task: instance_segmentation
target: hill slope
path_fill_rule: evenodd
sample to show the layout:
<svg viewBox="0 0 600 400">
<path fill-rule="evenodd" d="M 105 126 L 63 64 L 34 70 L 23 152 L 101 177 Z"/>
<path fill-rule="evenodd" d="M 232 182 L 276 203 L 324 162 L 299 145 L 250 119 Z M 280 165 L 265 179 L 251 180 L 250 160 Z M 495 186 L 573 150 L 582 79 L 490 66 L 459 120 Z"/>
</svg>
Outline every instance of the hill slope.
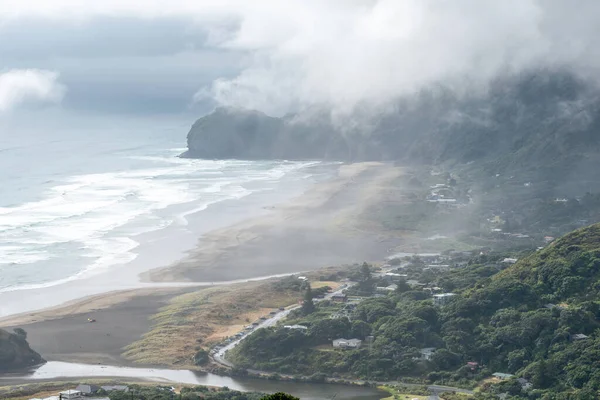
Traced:
<svg viewBox="0 0 600 400">
<path fill-rule="evenodd" d="M 251 111 L 220 109 L 196 122 L 188 134 L 188 157 L 211 158 L 236 158 L 335 159 L 345 161 L 376 160 L 401 160 L 418 163 L 460 165 L 472 163 L 472 170 L 491 176 L 498 174 L 523 175 L 527 171 L 529 178 L 550 183 L 553 187 L 562 186 L 565 181 L 573 181 L 564 190 L 583 192 L 600 189 L 600 89 L 563 70 L 538 70 L 525 74 L 498 78 L 485 92 L 471 92 L 460 96 L 443 87 L 431 88 L 413 96 L 400 99 L 384 112 L 367 116 L 362 123 L 343 120 L 333 124 L 327 110 L 312 111 L 297 115 L 275 118 Z"/>
<path fill-rule="evenodd" d="M 0 371 L 5 370 L 16 370 L 40 364 L 46 361 L 36 352 L 32 350 L 26 340 L 26 334 L 20 334 L 10 333 L 4 330 L 0 329 Z"/>
</svg>

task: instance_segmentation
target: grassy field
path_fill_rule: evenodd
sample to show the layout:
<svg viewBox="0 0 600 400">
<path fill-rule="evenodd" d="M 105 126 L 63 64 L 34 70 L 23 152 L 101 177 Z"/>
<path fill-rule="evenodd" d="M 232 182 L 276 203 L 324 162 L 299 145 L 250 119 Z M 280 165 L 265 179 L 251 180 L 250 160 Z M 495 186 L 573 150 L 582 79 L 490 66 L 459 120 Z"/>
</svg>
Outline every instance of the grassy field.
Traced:
<svg viewBox="0 0 600 400">
<path fill-rule="evenodd" d="M 399 389 L 387 386 L 381 386 L 377 388 L 387 392 L 391 395 L 381 400 L 426 400 L 430 397 L 427 395 L 422 395 L 408 393 L 406 388 Z"/>
<path fill-rule="evenodd" d="M 153 328 L 141 339 L 126 347 L 124 356 L 132 361 L 145 364 L 192 367 L 194 354 L 202 348 L 207 350 L 222 339 L 242 331 L 244 327 L 280 307 L 286 307 L 298 303 L 301 299 L 302 293 L 282 285 L 286 278 L 257 282 L 252 282 L 209 288 L 178 296 L 172 299 L 170 303 L 153 316 Z M 306 275 L 317 288 L 320 283 L 316 278 L 323 272 L 332 272 L 336 269 L 327 269 Z M 325 284 L 332 286 L 332 281 Z"/>
</svg>

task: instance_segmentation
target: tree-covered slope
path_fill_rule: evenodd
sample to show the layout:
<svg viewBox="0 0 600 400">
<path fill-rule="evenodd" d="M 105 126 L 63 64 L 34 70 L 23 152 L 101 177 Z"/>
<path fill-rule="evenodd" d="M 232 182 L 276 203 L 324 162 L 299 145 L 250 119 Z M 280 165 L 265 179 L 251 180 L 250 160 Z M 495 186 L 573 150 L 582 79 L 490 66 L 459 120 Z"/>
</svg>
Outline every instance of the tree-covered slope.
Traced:
<svg viewBox="0 0 600 400">
<path fill-rule="evenodd" d="M 522 398 L 565 399 L 591 399 L 600 388 L 600 224 L 596 224 L 570 233 L 542 250 L 534 252 L 506 269 L 499 256 L 479 256 L 472 258 L 468 266 L 432 276 L 428 282 L 430 286 L 452 284 L 456 295 L 444 306 L 434 306 L 428 294 L 399 284 L 396 291 L 384 297 L 365 299 L 349 314 L 350 319 L 330 316 L 341 313 L 335 304 L 320 303 L 314 313 L 286 322 L 303 324 L 309 328 L 306 332 L 283 329 L 260 330 L 240 344 L 232 354 L 232 360 L 244 366 L 288 373 L 342 375 L 377 380 L 395 380 L 413 376 L 433 382 L 469 385 L 488 377 L 495 372 L 509 373 L 530 380 L 534 386 L 533 392 L 516 393 Z M 371 346 L 342 351 L 331 348 L 331 339 L 338 337 L 366 339 L 370 334 L 374 339 Z M 419 350 L 430 347 L 436 349 L 430 360 L 423 359 Z"/>
<path fill-rule="evenodd" d="M 15 333 L 10 333 L 4 330 L 0 329 L 0 371 L 5 370 L 15 370 L 40 364 L 44 362 L 43 358 L 38 353 L 31 349 L 26 339 L 26 332 L 20 329 L 15 330 Z"/>
</svg>

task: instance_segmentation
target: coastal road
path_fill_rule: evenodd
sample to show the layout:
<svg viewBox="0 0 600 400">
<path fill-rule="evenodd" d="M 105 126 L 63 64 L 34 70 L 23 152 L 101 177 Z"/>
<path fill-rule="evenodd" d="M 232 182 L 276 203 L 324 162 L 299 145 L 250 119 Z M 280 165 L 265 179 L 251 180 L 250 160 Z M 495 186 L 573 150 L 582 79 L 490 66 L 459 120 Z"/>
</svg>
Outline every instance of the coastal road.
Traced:
<svg viewBox="0 0 600 400">
<path fill-rule="evenodd" d="M 299 309 L 302 305 L 296 305 L 283 311 L 279 311 L 273 316 L 263 321 L 254 329 L 250 331 L 244 331 L 242 336 L 239 337 L 218 350 L 212 355 L 213 360 L 219 364 L 231 368 L 235 366 L 230 362 L 225 359 L 226 353 L 238 345 L 243 340 L 256 330 L 262 328 L 266 328 L 274 326 L 280 321 L 284 319 L 293 311 Z M 314 302 L 318 302 L 329 299 L 335 295 L 343 293 L 342 291 L 356 284 L 353 282 L 346 285 L 342 285 L 339 289 L 326 295 L 323 299 L 314 299 Z M 266 372 L 256 371 L 249 371 L 253 373 L 261 373 L 266 374 Z"/>
</svg>

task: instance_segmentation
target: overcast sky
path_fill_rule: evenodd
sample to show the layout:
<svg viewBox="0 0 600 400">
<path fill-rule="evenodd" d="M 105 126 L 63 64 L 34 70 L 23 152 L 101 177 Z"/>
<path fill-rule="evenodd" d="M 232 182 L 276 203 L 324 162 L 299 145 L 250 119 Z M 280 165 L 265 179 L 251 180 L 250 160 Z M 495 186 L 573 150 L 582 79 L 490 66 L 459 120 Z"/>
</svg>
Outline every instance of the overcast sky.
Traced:
<svg viewBox="0 0 600 400">
<path fill-rule="evenodd" d="M 569 66 L 584 74 L 599 76 L 600 1 L 592 0 L 455 0 L 451 1 L 435 0 L 143 0 L 0 0 L 0 115 L 9 115 L 20 109 L 52 106 L 73 112 L 147 115 L 203 112 L 217 104 L 243 106 L 277 114 L 313 104 L 324 104 L 348 110 L 362 103 L 381 104 L 437 81 L 449 82 L 456 87 L 468 88 L 482 85 L 499 72 L 516 71 L 539 66 Z"/>
</svg>

